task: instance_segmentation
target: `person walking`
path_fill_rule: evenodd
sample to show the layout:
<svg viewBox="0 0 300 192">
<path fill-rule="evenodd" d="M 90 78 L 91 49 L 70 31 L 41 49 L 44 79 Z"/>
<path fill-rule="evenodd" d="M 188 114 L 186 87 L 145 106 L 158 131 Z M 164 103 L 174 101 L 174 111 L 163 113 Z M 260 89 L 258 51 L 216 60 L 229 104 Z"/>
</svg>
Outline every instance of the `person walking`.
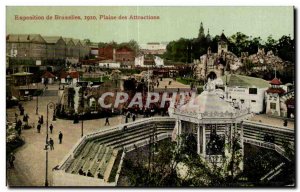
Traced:
<svg viewBox="0 0 300 192">
<path fill-rule="evenodd" d="M 53 125 L 51 123 L 49 129 L 50 127 L 50 132 L 52 135 L 53 129 Z"/>
<path fill-rule="evenodd" d="M 84 175 L 83 168 L 84 167 L 81 167 L 78 172 L 79 175 Z"/>
<path fill-rule="evenodd" d="M 136 117 L 136 115 L 134 113 L 132 116 L 133 123 L 135 121 Z"/>
<path fill-rule="evenodd" d="M 41 115 L 40 122 L 42 125 L 44 121 L 43 120 L 43 115 Z"/>
<path fill-rule="evenodd" d="M 62 144 L 63 135 L 61 131 L 59 133 L 59 144 Z"/>
<path fill-rule="evenodd" d="M 90 170 L 88 170 L 87 175 L 89 177 L 93 177 L 93 176 Z"/>
<path fill-rule="evenodd" d="M 54 150 L 54 142 L 52 138 L 51 137 L 49 141 L 50 149 L 50 150 Z"/>
<path fill-rule="evenodd" d="M 16 112 L 15 114 L 15 122 L 17 123 L 18 118 L 18 114 Z"/>
<path fill-rule="evenodd" d="M 105 126 L 108 124 L 109 125 L 110 125 L 109 121 L 109 117 L 106 117 Z"/>
<path fill-rule="evenodd" d="M 39 123 L 37 126 L 37 130 L 39 134 L 41 129 L 41 124 Z"/>
</svg>

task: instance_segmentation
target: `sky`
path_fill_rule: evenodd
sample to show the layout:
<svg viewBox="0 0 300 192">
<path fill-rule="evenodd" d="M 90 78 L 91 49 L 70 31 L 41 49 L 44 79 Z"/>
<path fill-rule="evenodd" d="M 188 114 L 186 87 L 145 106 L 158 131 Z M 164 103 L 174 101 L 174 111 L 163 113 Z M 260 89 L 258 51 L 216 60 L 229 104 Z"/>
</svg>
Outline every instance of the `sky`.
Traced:
<svg viewBox="0 0 300 192">
<path fill-rule="evenodd" d="M 294 38 L 294 8 L 291 6 L 278 7 L 274 6 L 270 7 L 260 7 L 256 6 L 248 7 L 231 7 L 227 6 L 219 7 L 189 7 L 179 6 L 151 7 L 123 7 L 119 6 L 111 7 L 86 7 L 80 6 L 64 7 L 46 6 L 42 7 L 34 6 L 7 6 L 6 11 L 6 34 L 36 34 L 69 37 L 81 39 L 89 39 L 93 42 L 106 42 L 115 41 L 119 43 L 135 40 L 140 44 L 144 44 L 148 42 L 167 42 L 181 38 L 196 38 L 202 21 L 206 35 L 209 28 L 211 36 L 220 35 L 223 29 L 226 36 L 230 36 L 236 32 L 240 32 L 253 37 L 260 37 L 265 41 L 270 34 L 273 38 L 278 39 L 283 35 L 290 35 Z M 155 16 L 159 16 L 159 20 L 100 20 L 99 15 L 123 16 L 138 15 L 144 16 L 148 15 Z M 71 21 L 55 20 L 46 20 L 47 15 L 58 15 L 62 16 L 75 15 L 81 16 L 82 20 Z M 31 16 L 33 15 L 44 16 L 45 20 L 29 20 L 23 21 L 14 19 L 16 15 L 21 16 Z M 96 16 L 97 20 L 84 21 L 84 16 Z"/>
</svg>

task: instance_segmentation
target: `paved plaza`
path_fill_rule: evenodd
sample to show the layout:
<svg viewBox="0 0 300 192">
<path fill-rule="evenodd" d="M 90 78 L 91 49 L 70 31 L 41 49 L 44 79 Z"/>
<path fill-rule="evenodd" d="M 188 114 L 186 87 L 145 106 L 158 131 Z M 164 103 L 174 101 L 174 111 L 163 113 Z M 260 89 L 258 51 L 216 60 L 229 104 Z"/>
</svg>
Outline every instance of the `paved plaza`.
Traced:
<svg viewBox="0 0 300 192">
<path fill-rule="evenodd" d="M 174 79 L 168 78 L 163 78 L 163 79 L 161 82 L 159 79 L 159 86 L 157 87 L 156 85 L 155 88 L 159 88 L 165 89 L 165 87 L 166 85 L 168 89 L 178 88 L 180 89 L 184 88 L 185 89 L 189 89 L 190 87 L 190 85 L 186 85 L 180 82 L 176 81 L 172 80 Z M 171 81 L 171 83 L 169 86 L 169 82 Z"/>
<path fill-rule="evenodd" d="M 25 143 L 22 147 L 18 148 L 15 154 L 16 157 L 14 169 L 8 169 L 7 174 L 8 185 L 13 186 L 44 186 L 45 178 L 45 156 L 46 154 L 44 149 L 46 137 L 46 109 L 47 103 L 51 101 L 55 103 L 57 100 L 57 96 L 43 96 L 39 98 L 39 115 L 36 115 L 36 97 L 32 101 L 22 102 L 25 109 L 25 113 L 28 113 L 29 117 L 29 124 L 34 123 L 37 125 L 38 120 L 38 116 L 43 115 L 44 117 L 44 123 L 41 130 L 41 133 L 37 133 L 36 127 L 26 130 L 22 130 L 22 137 L 25 138 Z M 81 122 L 74 125 L 72 120 L 67 120 L 57 119 L 56 121 L 52 121 L 53 110 L 49 109 L 49 126 L 51 122 L 55 128 L 53 133 L 48 136 L 54 140 L 54 150 L 49 152 L 49 181 L 51 186 L 51 170 L 62 161 L 64 157 L 72 148 L 81 136 Z M 97 119 L 95 120 L 88 120 L 84 121 L 84 134 L 94 132 L 102 128 L 106 128 L 109 126 L 104 126 L 105 122 L 105 119 Z M 118 125 L 126 120 L 121 116 L 110 118 L 110 126 Z M 17 107 L 11 109 L 7 109 L 7 114 L 8 120 L 14 120 L 14 114 L 16 110 L 19 115 Z M 58 144 L 58 135 L 60 130 L 63 134 L 63 140 L 62 144 Z M 50 86 L 49 89 L 56 89 L 56 86 Z"/>
<path fill-rule="evenodd" d="M 22 131 L 22 136 L 25 140 L 25 144 L 16 150 L 15 157 L 16 155 L 15 165 L 15 169 L 8 169 L 7 174 L 8 186 L 44 186 L 45 180 L 45 157 L 46 153 L 44 149 L 46 136 L 46 122 L 47 118 L 46 111 L 47 104 L 51 101 L 55 103 L 57 102 L 58 97 L 54 94 L 58 88 L 58 86 L 54 85 L 49 87 L 44 96 L 39 97 L 39 115 L 36 115 L 36 98 L 33 98 L 33 100 L 22 103 L 25 109 L 25 113 L 29 114 L 29 124 L 35 123 L 35 128 Z M 49 125 L 52 123 L 54 127 L 54 131 L 51 135 L 49 130 L 49 138 L 54 139 L 54 150 L 49 150 L 49 182 L 51 187 L 52 181 L 52 169 L 62 161 L 65 156 L 73 147 L 80 138 L 81 136 L 81 122 L 74 125 L 72 120 L 67 120 L 57 119 L 56 121 L 52 121 L 53 109 L 49 109 Z M 109 127 L 104 125 L 105 123 L 105 118 L 101 119 L 89 120 L 84 121 L 84 134 L 91 133 Z M 278 126 L 283 126 L 283 119 L 273 118 L 266 115 L 255 115 L 251 120 L 267 124 Z M 119 116 L 110 118 L 110 126 L 114 126 L 125 122 L 125 118 L 122 116 Z M 8 121 L 14 121 L 14 115 L 16 111 L 19 115 L 18 107 L 7 109 L 7 117 Z M 36 126 L 40 115 L 44 115 L 44 123 L 41 130 L 41 133 L 37 133 Z M 58 134 L 60 130 L 63 134 L 63 140 L 62 144 L 58 144 Z M 294 128 L 294 122 L 288 121 L 288 128 Z M 173 80 L 172 85 L 176 84 Z M 169 82 L 166 80 L 162 82 Z"/>
</svg>

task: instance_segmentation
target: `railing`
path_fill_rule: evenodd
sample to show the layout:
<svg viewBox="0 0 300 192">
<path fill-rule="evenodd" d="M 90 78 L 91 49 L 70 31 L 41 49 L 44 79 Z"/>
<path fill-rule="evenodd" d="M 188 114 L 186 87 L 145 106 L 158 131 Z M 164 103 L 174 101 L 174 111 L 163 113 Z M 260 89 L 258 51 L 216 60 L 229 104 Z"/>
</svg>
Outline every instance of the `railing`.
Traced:
<svg viewBox="0 0 300 192">
<path fill-rule="evenodd" d="M 276 126 L 262 123 L 258 122 L 248 121 L 250 120 L 244 120 L 244 125 L 248 125 L 258 127 L 272 130 L 277 131 L 290 133 L 294 133 L 294 129 L 289 128 L 282 126 Z"/>
<path fill-rule="evenodd" d="M 266 142 L 252 139 L 246 138 L 244 138 L 244 142 L 247 143 L 251 144 L 265 148 L 274 150 L 284 157 L 288 160 L 290 161 L 290 160 L 286 155 L 285 150 L 283 149 L 279 146 L 273 143 Z"/>
<path fill-rule="evenodd" d="M 145 123 L 162 122 L 166 122 L 175 121 L 175 119 L 168 117 L 151 117 L 153 118 L 141 119 L 134 122 L 126 123 L 128 124 L 123 124 L 112 127 L 107 128 L 90 134 L 88 134 L 83 137 L 75 144 L 73 148 L 64 158 L 59 165 L 58 169 L 63 169 L 63 165 L 64 167 L 70 160 L 76 156 L 77 152 L 80 152 L 80 149 L 84 146 L 87 141 L 105 134 L 113 132 L 122 130 L 124 126 L 127 126 L 127 130 L 133 127 L 134 127 L 145 124 Z"/>
<path fill-rule="evenodd" d="M 227 112 L 209 112 L 199 113 L 196 111 L 185 111 L 177 108 L 175 109 L 174 110 L 174 114 L 177 115 L 187 115 L 197 117 L 198 119 L 207 118 L 213 118 L 217 119 L 222 118 L 235 118 L 240 117 L 245 115 L 249 115 L 250 113 L 249 109 L 247 109 L 239 110 L 233 113 L 231 112 L 225 111 Z"/>
<path fill-rule="evenodd" d="M 145 124 L 145 123 L 162 122 L 174 121 L 175 123 L 175 119 L 174 118 L 166 117 L 151 117 L 153 118 L 141 119 L 134 122 L 130 122 L 125 124 L 118 125 L 113 127 L 107 128 L 93 133 L 86 135 L 86 138 L 89 139 L 93 138 L 98 137 L 104 134 L 117 131 L 121 131 L 124 127 L 125 126 L 127 126 L 127 130 L 133 127 L 134 127 Z"/>
</svg>

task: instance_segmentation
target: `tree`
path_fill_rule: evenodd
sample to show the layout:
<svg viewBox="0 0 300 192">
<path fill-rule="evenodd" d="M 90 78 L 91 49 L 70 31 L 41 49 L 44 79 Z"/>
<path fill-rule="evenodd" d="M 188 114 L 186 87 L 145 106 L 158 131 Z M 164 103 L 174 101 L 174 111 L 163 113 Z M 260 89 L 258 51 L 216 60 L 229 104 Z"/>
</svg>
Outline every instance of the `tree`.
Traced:
<svg viewBox="0 0 300 192">
<path fill-rule="evenodd" d="M 86 45 L 90 46 L 92 43 L 90 40 L 91 39 L 85 39 L 82 41 L 84 41 Z"/>
</svg>

